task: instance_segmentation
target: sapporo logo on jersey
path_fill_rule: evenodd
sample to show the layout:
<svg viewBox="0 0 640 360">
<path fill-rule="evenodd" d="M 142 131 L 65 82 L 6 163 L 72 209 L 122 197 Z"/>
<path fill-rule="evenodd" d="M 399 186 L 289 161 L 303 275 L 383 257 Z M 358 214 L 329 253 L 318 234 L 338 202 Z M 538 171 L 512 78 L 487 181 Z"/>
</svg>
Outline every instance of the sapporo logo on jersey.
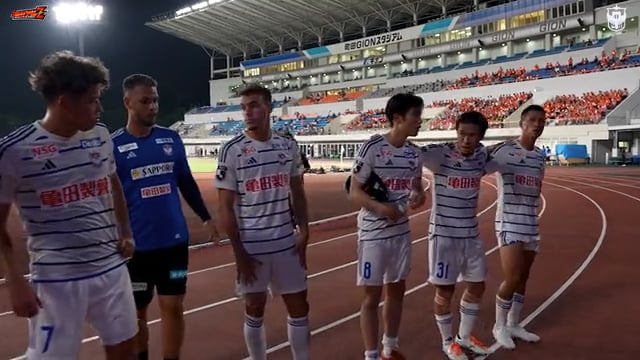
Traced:
<svg viewBox="0 0 640 360">
<path fill-rule="evenodd" d="M 173 173 L 173 169 L 174 165 L 173 162 L 167 162 L 165 163 L 161 163 L 135 168 L 131 170 L 131 176 L 133 180 L 136 180 L 154 176 L 166 174 Z"/>
<path fill-rule="evenodd" d="M 11 10 L 11 19 L 15 21 L 24 20 L 32 20 L 43 21 L 47 14 L 47 6 L 38 6 L 34 8 L 15 10 Z"/>
</svg>

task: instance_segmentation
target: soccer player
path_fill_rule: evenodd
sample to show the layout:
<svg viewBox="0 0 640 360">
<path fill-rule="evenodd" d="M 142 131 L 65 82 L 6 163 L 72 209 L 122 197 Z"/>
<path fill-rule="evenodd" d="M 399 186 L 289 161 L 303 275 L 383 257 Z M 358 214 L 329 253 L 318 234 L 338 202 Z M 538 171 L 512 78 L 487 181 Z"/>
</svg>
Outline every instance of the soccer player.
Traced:
<svg viewBox="0 0 640 360">
<path fill-rule="evenodd" d="M 403 299 L 405 290 L 405 280 L 410 271 L 411 253 L 411 243 L 408 217 L 406 211 L 423 205 L 425 200 L 422 182 L 422 167 L 419 148 L 407 141 L 408 137 L 417 135 L 421 124 L 421 115 L 424 104 L 422 98 L 409 94 L 397 94 L 387 101 L 385 114 L 391 126 L 390 131 L 383 135 L 375 135 L 363 144 L 359 151 L 352 170 L 349 199 L 361 207 L 358 217 L 358 260 L 357 285 L 365 289 L 361 306 L 360 327 L 365 348 L 364 359 L 404 359 L 398 349 L 398 332 L 401 319 Z M 386 185 L 388 193 L 388 201 L 376 201 L 363 189 L 373 173 Z M 382 340 L 382 354 L 378 354 L 378 305 L 381 299 L 383 288 L 387 291 L 383 310 L 384 332 Z"/>
<path fill-rule="evenodd" d="M 176 131 L 155 125 L 155 121 L 158 111 L 158 96 L 157 83 L 152 77 L 142 74 L 133 74 L 123 80 L 124 103 L 128 114 L 126 127 L 116 130 L 112 135 L 117 171 L 123 186 L 136 245 L 136 250 L 128 266 L 138 313 L 139 332 L 136 338 L 136 344 L 139 360 L 148 360 L 148 350 L 147 308 L 153 297 L 155 288 L 158 294 L 162 323 L 162 339 L 164 359 L 178 359 L 184 335 L 183 302 L 186 289 L 189 255 L 188 245 L 189 241 L 188 227 L 182 210 L 180 192 L 193 210 L 210 229 L 212 236 L 217 236 L 216 229 L 189 168 L 183 143 Z"/>
<path fill-rule="evenodd" d="M 485 174 L 485 166 L 488 160 L 486 150 L 480 142 L 489 126 L 484 114 L 474 111 L 461 113 L 456 122 L 457 139 L 455 143 L 432 144 L 422 148 L 423 163 L 433 174 L 434 179 L 432 209 L 429 230 L 429 282 L 435 286 L 434 311 L 436 323 L 442 338 L 443 351 L 450 360 L 467 360 L 463 348 L 479 355 L 486 355 L 488 351 L 487 346 L 471 334 L 479 314 L 481 301 L 484 292 L 487 269 L 483 244 L 480 235 L 476 216 L 481 179 Z M 452 328 L 451 302 L 458 277 L 464 282 L 464 291 L 460 303 L 460 322 L 457 334 L 454 339 Z"/>
<path fill-rule="evenodd" d="M 268 290 L 274 295 L 281 294 L 288 312 L 288 335 L 294 360 L 306 360 L 310 358 L 309 347 L 308 311 L 306 275 L 306 251 L 309 234 L 307 203 L 302 183 L 302 170 L 298 164 L 298 150 L 293 141 L 271 133 L 270 119 L 272 95 L 268 89 L 255 85 L 250 85 L 241 92 L 241 105 L 246 126 L 245 131 L 229 140 L 222 148 L 219 154 L 215 183 L 218 193 L 219 208 L 217 217 L 221 227 L 229 237 L 234 252 L 237 271 L 237 292 L 243 295 L 245 303 L 244 337 L 250 357 L 254 360 L 266 360 L 266 339 L 263 320 Z M 295 234 L 289 207 L 290 194 L 299 231 Z"/>
<path fill-rule="evenodd" d="M 539 342 L 539 336 L 528 331 L 519 325 L 521 312 L 524 304 L 526 284 L 535 258 L 538 251 L 540 238 L 537 212 L 544 173 L 544 156 L 535 143 L 545 128 L 545 110 L 540 105 L 530 105 L 522 111 L 520 122 L 521 133 L 517 140 L 511 140 L 492 146 L 489 167 L 498 173 L 498 199 L 495 228 L 498 242 L 500 246 L 500 255 L 504 279 L 499 287 L 496 298 L 496 319 L 493 329 L 493 334 L 497 342 L 506 349 L 515 349 L 514 338 L 530 342 Z"/>
<path fill-rule="evenodd" d="M 85 321 L 92 325 L 102 341 L 107 360 L 136 359 L 133 340 L 137 330 L 134 301 L 125 263 L 135 250 L 122 188 L 116 173 L 112 153 L 112 142 L 106 127 L 98 122 L 102 107 L 100 101 L 101 93 L 109 86 L 109 72 L 98 59 L 76 56 L 66 50 L 46 55 L 29 79 L 32 89 L 42 95 L 46 102 L 46 112 L 43 118 L 18 128 L 0 141 L 0 216 L 2 227 L 0 234 L 0 251 L 8 284 L 12 308 L 17 316 L 29 318 L 29 343 L 26 355 L 28 359 L 76 359 L 79 355 Z M 18 267 L 12 241 L 7 230 L 7 221 L 13 202 L 19 209 L 21 218 L 28 235 L 27 247 L 30 254 L 31 285 L 26 281 Z"/>
</svg>

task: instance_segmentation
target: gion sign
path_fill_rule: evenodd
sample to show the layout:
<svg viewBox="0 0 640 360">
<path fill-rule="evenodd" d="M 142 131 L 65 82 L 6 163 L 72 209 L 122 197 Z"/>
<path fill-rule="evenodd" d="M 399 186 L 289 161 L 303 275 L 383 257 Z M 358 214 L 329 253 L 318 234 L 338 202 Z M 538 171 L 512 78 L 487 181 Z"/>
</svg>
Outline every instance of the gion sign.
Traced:
<svg viewBox="0 0 640 360">
<path fill-rule="evenodd" d="M 344 51 L 350 51 L 385 45 L 398 42 L 403 40 L 403 35 L 401 31 L 392 32 L 373 36 L 344 43 Z"/>
</svg>

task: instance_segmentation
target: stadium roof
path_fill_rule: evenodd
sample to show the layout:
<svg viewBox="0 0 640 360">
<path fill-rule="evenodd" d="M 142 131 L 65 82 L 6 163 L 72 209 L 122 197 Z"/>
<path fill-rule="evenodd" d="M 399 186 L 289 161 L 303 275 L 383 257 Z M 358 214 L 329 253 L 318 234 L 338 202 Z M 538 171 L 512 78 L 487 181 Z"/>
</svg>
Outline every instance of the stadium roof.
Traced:
<svg viewBox="0 0 640 360">
<path fill-rule="evenodd" d="M 322 45 L 339 42 L 341 32 L 344 41 L 362 37 L 363 28 L 367 29 L 367 36 L 419 24 L 448 15 L 471 10 L 474 4 L 474 0 L 273 0 L 208 0 L 174 11 L 154 17 L 147 25 L 155 29 L 218 52 L 231 56 L 248 55 L 262 52 L 264 55 L 296 48 L 300 50 L 319 45 L 317 39 L 322 38 Z"/>
</svg>

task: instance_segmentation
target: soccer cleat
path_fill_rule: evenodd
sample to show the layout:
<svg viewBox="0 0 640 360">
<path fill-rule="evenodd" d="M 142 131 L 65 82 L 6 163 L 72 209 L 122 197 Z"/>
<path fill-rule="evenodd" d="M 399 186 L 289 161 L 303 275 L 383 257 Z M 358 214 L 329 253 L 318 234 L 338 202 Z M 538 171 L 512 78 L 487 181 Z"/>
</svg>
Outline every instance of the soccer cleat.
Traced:
<svg viewBox="0 0 640 360">
<path fill-rule="evenodd" d="M 447 346 L 446 344 L 443 348 L 443 350 L 448 359 L 453 360 L 468 360 L 468 358 L 464 352 L 461 346 L 461 345 L 454 341 Z"/>
<path fill-rule="evenodd" d="M 498 326 L 494 325 L 492 332 L 495 339 L 497 343 L 501 346 L 506 349 L 515 349 L 515 344 L 507 327 L 503 326 Z"/>
<path fill-rule="evenodd" d="M 510 333 L 512 338 L 514 338 L 522 340 L 526 342 L 530 342 L 534 343 L 539 341 L 540 337 L 537 335 L 533 333 L 529 332 L 521 326 L 517 325 L 515 326 L 508 326 L 507 328 Z"/>
<path fill-rule="evenodd" d="M 406 359 L 399 351 L 395 350 L 393 350 L 390 356 L 387 357 L 382 354 L 380 355 L 379 359 L 382 360 L 406 360 Z"/>
<path fill-rule="evenodd" d="M 461 347 L 470 351 L 477 355 L 488 355 L 489 351 L 488 346 L 475 337 L 471 335 L 468 339 L 464 339 L 457 335 L 455 342 L 458 343 Z"/>
</svg>

